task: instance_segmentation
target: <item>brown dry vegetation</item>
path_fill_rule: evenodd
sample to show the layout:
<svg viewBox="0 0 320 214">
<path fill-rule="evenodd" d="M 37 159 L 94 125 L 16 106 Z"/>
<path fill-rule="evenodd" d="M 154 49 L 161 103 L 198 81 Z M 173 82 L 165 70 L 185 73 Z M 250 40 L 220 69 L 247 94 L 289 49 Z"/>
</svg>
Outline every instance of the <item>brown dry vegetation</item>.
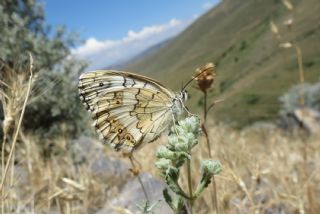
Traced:
<svg viewBox="0 0 320 214">
<path fill-rule="evenodd" d="M 242 131 L 236 131 L 225 126 L 209 124 L 209 135 L 212 142 L 212 154 L 214 158 L 220 160 L 223 166 L 223 172 L 216 177 L 218 200 L 221 213 L 320 213 L 320 203 L 318 199 L 320 195 L 320 175 L 319 171 L 320 155 L 320 149 L 319 138 L 313 137 L 299 137 L 299 135 L 291 135 L 273 127 L 258 127 L 248 128 Z M 15 151 L 15 162 L 14 167 L 10 169 L 7 181 L 3 189 L 2 208 L 2 213 L 49 213 L 54 210 L 58 213 L 92 213 L 98 210 L 109 200 L 116 197 L 123 183 L 133 178 L 129 175 L 121 179 L 112 179 L 104 180 L 89 170 L 91 162 L 96 156 L 81 164 L 75 164 L 74 157 L 70 149 L 66 148 L 70 140 L 62 137 L 55 139 L 41 139 L 33 134 L 21 131 Z M 136 153 L 136 158 L 140 161 L 142 170 L 159 177 L 158 171 L 154 166 L 156 149 L 161 142 L 165 142 L 165 136 L 159 142 L 147 145 Z M 193 181 L 200 179 L 200 160 L 208 157 L 207 149 L 203 138 L 193 155 Z M 210 192 L 207 190 L 201 199 L 195 203 L 196 213 L 212 213 L 214 209 L 211 201 Z M 44 158 L 42 145 L 49 141 L 54 142 L 57 152 Z M 104 151 L 110 156 L 116 156 L 121 158 L 119 154 L 108 149 Z M 117 208 L 119 213 L 124 213 L 124 209 Z M 187 183 L 183 179 L 181 183 Z"/>
<path fill-rule="evenodd" d="M 94 143 L 97 150 L 88 155 L 86 160 L 77 160 L 77 150 L 73 148 L 78 146 L 61 130 L 61 136 L 54 139 L 44 139 L 37 135 L 20 129 L 19 122 L 25 108 L 24 101 L 29 94 L 29 100 L 33 98 L 28 92 L 29 83 L 36 80 L 29 76 L 31 71 L 20 72 L 10 68 L 2 67 L 1 98 L 4 111 L 4 130 L 2 167 L 1 208 L 2 213 L 93 213 L 103 208 L 107 202 L 117 197 L 124 184 L 133 179 L 129 172 L 121 176 L 115 176 L 103 177 L 91 170 L 92 163 L 97 157 L 102 152 L 109 157 L 117 158 L 129 165 L 129 161 L 120 154 L 102 146 L 98 141 Z M 221 213 L 319 213 L 320 181 L 320 151 L 319 136 L 307 136 L 302 133 L 288 133 L 272 125 L 258 125 L 249 127 L 240 131 L 208 121 L 207 129 L 211 143 L 211 154 L 213 158 L 221 161 L 223 168 L 222 173 L 215 177 L 217 192 L 218 205 Z M 167 142 L 164 135 L 158 142 L 146 146 L 136 152 L 135 157 L 141 164 L 141 170 L 152 174 L 160 180 L 159 172 L 155 166 L 155 152 L 159 144 Z M 200 178 L 200 160 L 209 158 L 205 136 L 193 154 L 192 165 L 194 186 Z M 209 187 L 201 198 L 195 204 L 194 210 L 198 213 L 211 213 L 215 211 Z M 111 207 L 115 213 L 130 213 L 130 211 L 120 207 Z M 182 171 L 181 185 L 187 186 L 186 172 Z M 9 166 L 7 174 L 5 168 Z"/>
<path fill-rule="evenodd" d="M 28 132 L 19 126 L 25 107 L 24 102 L 27 97 L 32 100 L 32 94 L 28 94 L 29 83 L 36 80 L 29 77 L 31 68 L 23 73 L 1 65 L 0 95 L 4 117 L 2 129 L 4 134 L 2 149 L 1 178 L 1 213 L 94 213 L 104 207 L 107 202 L 118 196 L 124 184 L 134 178 L 128 172 L 121 176 L 102 176 L 91 170 L 92 164 L 100 154 L 119 159 L 129 165 L 128 159 L 95 141 L 93 142 L 94 148 L 85 160 L 77 160 L 77 143 L 64 134 L 61 127 L 61 136 L 53 139 L 45 139 L 34 133 Z M 308 136 L 304 133 L 289 133 L 274 126 L 252 126 L 239 131 L 222 124 L 218 125 L 208 120 L 207 129 L 209 138 L 211 142 L 211 156 L 222 163 L 223 169 L 221 174 L 215 177 L 218 203 L 220 213 L 297 213 L 301 214 L 310 213 L 320 213 L 320 142 L 320 136 Z M 141 163 L 141 171 L 150 173 L 160 180 L 159 172 L 155 165 L 155 153 L 158 145 L 167 142 L 164 135 L 158 142 L 147 145 L 136 153 L 135 158 Z M 203 137 L 193 154 L 192 165 L 194 186 L 200 178 L 200 160 L 209 158 L 205 137 Z M 195 213 L 215 213 L 210 192 L 211 185 L 199 200 L 195 202 Z M 130 211 L 120 207 L 113 207 L 114 213 L 130 213 Z M 187 186 L 186 172 L 183 170 L 181 183 Z M 223 108 L 224 103 L 219 103 L 219 109 Z"/>
<path fill-rule="evenodd" d="M 125 183 L 134 178 L 128 171 L 121 176 L 109 176 L 104 177 L 91 170 L 92 163 L 102 152 L 109 157 L 117 158 L 129 165 L 129 161 L 120 154 L 102 146 L 99 142 L 93 143 L 97 149 L 90 153 L 85 160 L 77 160 L 77 150 L 70 147 L 77 147 L 77 140 L 75 144 L 61 129 L 61 136 L 54 139 L 44 139 L 37 135 L 20 129 L 19 122 L 25 108 L 24 101 L 28 95 L 32 101 L 32 94 L 28 94 L 29 83 L 36 80 L 29 76 L 31 71 L 18 72 L 10 68 L 2 67 L 1 98 L 4 111 L 4 121 L 3 130 L 5 134 L 3 141 L 2 162 L 1 213 L 94 213 L 100 210 L 111 200 L 117 197 Z M 307 136 L 302 133 L 288 133 L 272 125 L 258 125 L 249 127 L 240 131 L 208 121 L 207 129 L 211 143 L 211 154 L 213 158 L 222 162 L 223 172 L 215 178 L 217 189 L 217 196 L 220 213 L 319 213 L 320 181 L 320 151 L 319 136 Z M 159 144 L 167 142 L 164 135 L 157 143 L 150 144 L 135 153 L 135 158 L 140 162 L 142 171 L 150 173 L 160 180 L 159 172 L 155 166 L 155 153 Z M 193 185 L 197 183 L 200 178 L 200 160 L 209 158 L 205 136 L 193 154 L 192 165 Z M 197 213 L 209 213 L 216 212 L 209 187 L 199 200 L 195 202 L 194 209 Z M 110 207 L 116 213 L 130 213 L 130 211 L 122 207 Z M 186 172 L 182 171 L 181 185 L 187 186 Z M 9 167 L 6 174 L 5 167 Z"/>
</svg>

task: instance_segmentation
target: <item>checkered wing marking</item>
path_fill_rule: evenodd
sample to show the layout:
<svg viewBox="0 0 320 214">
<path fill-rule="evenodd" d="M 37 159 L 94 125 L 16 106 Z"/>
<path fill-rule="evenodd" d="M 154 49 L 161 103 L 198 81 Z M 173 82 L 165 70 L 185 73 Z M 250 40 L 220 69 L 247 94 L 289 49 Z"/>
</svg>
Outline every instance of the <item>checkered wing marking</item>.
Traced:
<svg viewBox="0 0 320 214">
<path fill-rule="evenodd" d="M 94 121 L 93 125 L 104 141 L 110 143 L 117 151 L 125 146 L 132 150 L 137 148 L 142 144 L 153 141 L 160 136 L 161 132 L 166 128 L 172 119 L 171 106 L 174 93 L 167 89 L 159 83 L 147 77 L 126 72 L 110 71 L 95 71 L 80 75 L 79 88 L 80 97 L 87 109 L 92 113 L 92 117 Z"/>
</svg>

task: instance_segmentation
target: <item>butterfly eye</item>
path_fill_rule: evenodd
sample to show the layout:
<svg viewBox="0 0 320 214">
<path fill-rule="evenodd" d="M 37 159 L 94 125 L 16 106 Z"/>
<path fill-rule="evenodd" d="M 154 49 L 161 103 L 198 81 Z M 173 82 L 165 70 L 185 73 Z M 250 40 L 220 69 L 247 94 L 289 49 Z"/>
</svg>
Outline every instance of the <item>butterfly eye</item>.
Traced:
<svg viewBox="0 0 320 214">
<path fill-rule="evenodd" d="M 188 99 L 188 94 L 186 90 L 182 90 L 184 91 L 181 91 L 181 97 L 184 102 Z"/>
<path fill-rule="evenodd" d="M 120 128 L 118 130 L 119 135 L 120 134 L 124 131 Z"/>
<path fill-rule="evenodd" d="M 102 87 L 104 85 L 101 81 L 101 83 L 99 83 L 99 86 Z"/>
</svg>

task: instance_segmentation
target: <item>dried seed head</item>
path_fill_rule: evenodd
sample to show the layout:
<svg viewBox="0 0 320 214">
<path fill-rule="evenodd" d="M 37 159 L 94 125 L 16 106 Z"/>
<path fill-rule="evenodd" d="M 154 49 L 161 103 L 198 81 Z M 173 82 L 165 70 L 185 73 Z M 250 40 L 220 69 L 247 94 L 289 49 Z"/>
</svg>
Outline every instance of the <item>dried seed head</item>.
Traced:
<svg viewBox="0 0 320 214">
<path fill-rule="evenodd" d="M 293 46 L 292 43 L 288 42 L 284 42 L 286 43 L 281 43 L 279 46 L 279 47 L 284 48 L 291 48 Z"/>
<path fill-rule="evenodd" d="M 216 74 L 214 70 L 214 66 L 215 67 L 213 63 L 208 63 L 204 66 L 196 69 L 195 73 L 198 75 L 195 79 L 197 83 L 198 88 L 202 91 L 205 92 L 210 88 L 213 83 L 216 76 Z"/>
<path fill-rule="evenodd" d="M 2 126 L 3 124 L 3 131 L 4 135 L 7 135 L 10 131 L 11 130 L 14 128 L 14 122 L 15 122 L 13 117 L 11 115 L 7 115 L 9 116 L 6 116 L 4 120 Z"/>
<path fill-rule="evenodd" d="M 279 31 L 277 25 L 272 21 L 270 22 L 270 26 L 272 33 L 273 33 L 277 35 L 279 34 Z"/>
<path fill-rule="evenodd" d="M 289 1 L 291 0 L 282 0 L 282 1 L 284 5 L 287 9 L 287 10 L 292 11 L 294 8 L 293 4 Z"/>
</svg>

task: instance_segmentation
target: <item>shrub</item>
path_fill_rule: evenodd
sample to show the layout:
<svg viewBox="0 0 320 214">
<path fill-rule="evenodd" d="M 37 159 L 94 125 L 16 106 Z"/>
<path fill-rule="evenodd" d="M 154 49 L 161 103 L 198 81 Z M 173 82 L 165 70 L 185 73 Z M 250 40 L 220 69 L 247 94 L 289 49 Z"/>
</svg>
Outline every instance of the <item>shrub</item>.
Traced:
<svg viewBox="0 0 320 214">
<path fill-rule="evenodd" d="M 45 23 L 45 16 L 43 8 L 36 0 L 4 0 L 0 2 L 0 58 L 3 64 L 15 70 L 25 70 L 22 65 L 28 64 L 28 52 L 31 53 L 34 59 L 34 72 L 36 77 L 33 94 L 38 98 L 29 104 L 25 117 L 25 129 L 36 130 L 46 134 L 54 133 L 53 129 L 57 129 L 62 124 L 67 124 L 70 135 L 76 135 L 83 126 L 81 119 L 82 106 L 78 103 L 77 92 L 76 79 L 79 73 L 85 69 L 86 63 L 78 60 L 72 59 L 70 49 L 77 43 L 77 38 L 74 33 L 69 33 L 65 27 L 59 27 L 53 28 Z M 0 110 L 0 118 L 4 117 Z"/>
</svg>

